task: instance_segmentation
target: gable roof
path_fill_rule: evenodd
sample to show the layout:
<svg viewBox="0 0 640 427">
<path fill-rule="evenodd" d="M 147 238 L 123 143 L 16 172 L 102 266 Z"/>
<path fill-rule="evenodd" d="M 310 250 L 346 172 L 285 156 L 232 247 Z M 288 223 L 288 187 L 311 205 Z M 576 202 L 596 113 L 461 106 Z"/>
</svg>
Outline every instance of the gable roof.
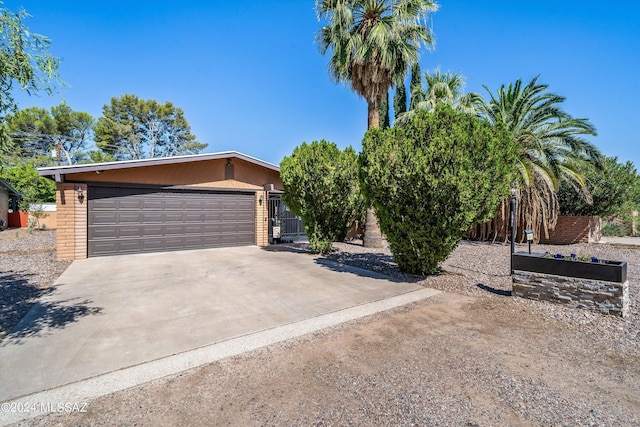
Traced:
<svg viewBox="0 0 640 427">
<path fill-rule="evenodd" d="M 5 188 L 8 192 L 17 196 L 22 197 L 23 195 L 12 187 L 9 183 L 4 180 L 0 178 L 0 188 Z"/>
<path fill-rule="evenodd" d="M 279 172 L 280 168 L 276 165 L 236 151 L 227 151 L 223 152 L 158 158 L 133 160 L 77 165 L 71 165 L 51 167 L 38 168 L 38 173 L 42 176 L 53 179 L 58 182 L 62 182 L 64 174 L 101 171 L 134 168 L 140 167 L 161 165 L 176 164 L 189 162 L 213 160 L 237 158 L 274 171 Z"/>
</svg>

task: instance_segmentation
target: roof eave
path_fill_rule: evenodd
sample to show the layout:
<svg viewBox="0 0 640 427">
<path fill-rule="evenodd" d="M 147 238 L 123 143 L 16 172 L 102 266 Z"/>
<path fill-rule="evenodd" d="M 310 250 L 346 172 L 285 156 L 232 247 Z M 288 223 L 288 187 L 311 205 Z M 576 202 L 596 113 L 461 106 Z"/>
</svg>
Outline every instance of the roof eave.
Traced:
<svg viewBox="0 0 640 427">
<path fill-rule="evenodd" d="M 8 192 L 13 194 L 19 197 L 23 197 L 23 194 L 14 189 L 9 183 L 4 180 L 0 178 L 0 186 L 5 187 L 8 191 Z"/>
<path fill-rule="evenodd" d="M 216 160 L 230 158 L 235 158 L 255 164 L 277 172 L 281 171 L 278 166 L 242 153 L 235 151 L 228 151 L 224 152 L 159 158 L 121 161 L 79 165 L 71 165 L 51 167 L 38 168 L 39 175 L 45 177 L 53 179 L 57 182 L 61 182 L 65 174 L 113 170 L 151 166 L 175 164 L 198 161 Z"/>
</svg>

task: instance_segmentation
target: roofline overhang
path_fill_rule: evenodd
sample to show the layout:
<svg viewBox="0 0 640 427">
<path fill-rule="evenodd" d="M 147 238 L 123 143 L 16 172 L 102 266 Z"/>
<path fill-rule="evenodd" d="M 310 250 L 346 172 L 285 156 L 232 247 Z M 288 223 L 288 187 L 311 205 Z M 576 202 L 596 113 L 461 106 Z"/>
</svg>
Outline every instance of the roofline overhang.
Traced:
<svg viewBox="0 0 640 427">
<path fill-rule="evenodd" d="M 0 178 L 0 186 L 4 187 L 11 193 L 17 196 L 22 198 L 23 196 L 23 194 L 14 189 L 10 184 L 3 179 Z"/>
<path fill-rule="evenodd" d="M 39 175 L 45 177 L 55 180 L 57 182 L 64 182 L 64 176 L 68 174 L 90 172 L 100 172 L 110 170 L 114 170 L 153 166 L 185 163 L 199 161 L 216 160 L 234 158 L 246 161 L 254 164 L 274 171 L 279 172 L 280 168 L 276 165 L 236 151 L 227 151 L 223 152 L 191 155 L 146 159 L 142 159 L 121 161 L 78 165 L 71 165 L 51 167 L 38 168 Z"/>
</svg>

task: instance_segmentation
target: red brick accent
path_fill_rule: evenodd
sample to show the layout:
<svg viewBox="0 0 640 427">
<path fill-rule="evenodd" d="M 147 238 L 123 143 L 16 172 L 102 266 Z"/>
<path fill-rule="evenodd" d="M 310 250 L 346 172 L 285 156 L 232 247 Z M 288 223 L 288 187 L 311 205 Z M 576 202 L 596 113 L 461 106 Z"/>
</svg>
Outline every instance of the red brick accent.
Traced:
<svg viewBox="0 0 640 427">
<path fill-rule="evenodd" d="M 601 237 L 601 218 L 596 216 L 559 216 L 555 229 L 549 231 L 549 238 L 545 238 L 544 232 L 542 229 L 539 231 L 540 243 L 553 244 L 591 243 L 599 241 Z"/>
</svg>

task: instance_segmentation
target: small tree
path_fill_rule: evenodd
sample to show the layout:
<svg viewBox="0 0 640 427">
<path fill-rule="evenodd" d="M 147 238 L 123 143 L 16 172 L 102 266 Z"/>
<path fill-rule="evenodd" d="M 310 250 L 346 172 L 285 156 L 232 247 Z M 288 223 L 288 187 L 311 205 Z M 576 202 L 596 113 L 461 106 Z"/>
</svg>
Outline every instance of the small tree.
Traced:
<svg viewBox="0 0 640 427">
<path fill-rule="evenodd" d="M 393 100 L 394 114 L 396 120 L 399 116 L 399 115 L 407 111 L 407 100 L 405 84 L 403 79 L 399 79 L 397 83 L 395 92 Z"/>
<path fill-rule="evenodd" d="M 424 96 L 422 84 L 421 68 L 419 63 L 417 61 L 412 67 L 411 71 L 410 88 L 410 105 L 409 109 L 414 110 L 418 108 L 418 104 L 424 100 Z"/>
<path fill-rule="evenodd" d="M 387 92 L 386 96 L 383 96 L 380 106 L 380 113 L 379 111 L 380 119 L 380 128 L 383 129 L 389 128 L 391 124 L 390 125 L 389 104 L 389 95 Z"/>
<path fill-rule="evenodd" d="M 295 148 L 291 156 L 285 157 L 281 163 L 281 177 L 285 192 L 283 199 L 292 212 L 303 218 L 306 231 L 312 250 L 317 253 L 325 253 L 330 251 L 333 243 L 344 239 L 350 226 L 357 220 L 361 221 L 364 215 L 364 202 L 359 190 L 357 171 L 357 156 L 353 148 L 347 147 L 344 151 L 340 151 L 335 144 L 324 140 L 303 144 Z"/>
<path fill-rule="evenodd" d="M 360 177 L 362 189 L 375 208 L 381 229 L 386 235 L 395 259 L 402 271 L 417 274 L 430 274 L 436 271 L 439 263 L 446 259 L 473 223 L 489 218 L 500 200 L 508 194 L 511 181 L 514 175 L 518 149 L 503 127 L 494 127 L 488 121 L 455 111 L 448 105 L 438 105 L 433 112 L 419 111 L 407 127 L 368 131 L 363 142 L 363 151 L 360 157 Z"/>
</svg>

